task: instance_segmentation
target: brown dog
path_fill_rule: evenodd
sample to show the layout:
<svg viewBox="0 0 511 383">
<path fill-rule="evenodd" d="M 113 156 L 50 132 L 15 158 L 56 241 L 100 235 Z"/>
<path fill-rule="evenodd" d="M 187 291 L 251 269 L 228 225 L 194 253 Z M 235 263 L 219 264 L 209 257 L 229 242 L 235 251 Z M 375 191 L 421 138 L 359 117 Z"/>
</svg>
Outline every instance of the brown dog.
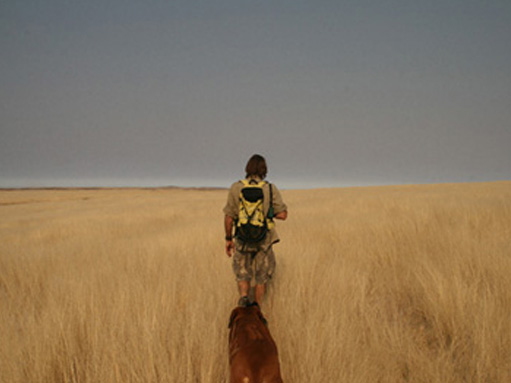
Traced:
<svg viewBox="0 0 511 383">
<path fill-rule="evenodd" d="M 229 323 L 230 332 L 229 339 L 230 383 L 282 383 L 277 348 L 275 343 L 267 327 L 266 322 L 257 304 L 254 304 L 247 307 L 237 307 L 232 311 Z"/>
</svg>

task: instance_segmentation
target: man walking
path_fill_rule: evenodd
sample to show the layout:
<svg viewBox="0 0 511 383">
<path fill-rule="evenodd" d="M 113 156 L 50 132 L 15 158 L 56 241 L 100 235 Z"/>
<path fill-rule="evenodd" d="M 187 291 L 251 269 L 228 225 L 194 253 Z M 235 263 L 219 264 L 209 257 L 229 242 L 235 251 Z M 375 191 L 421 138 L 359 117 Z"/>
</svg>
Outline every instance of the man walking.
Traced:
<svg viewBox="0 0 511 383">
<path fill-rule="evenodd" d="M 287 208 L 282 199 L 280 192 L 274 185 L 264 181 L 267 173 L 266 160 L 261 156 L 255 153 L 248 161 L 245 168 L 246 178 L 233 184 L 230 188 L 226 204 L 223 210 L 225 216 L 224 220 L 226 247 L 226 253 L 229 257 L 233 256 L 233 268 L 240 294 L 239 306 L 246 306 L 250 304 L 248 297 L 252 278 L 255 278 L 255 301 L 260 305 L 266 289 L 266 284 L 273 274 L 275 269 L 275 257 L 272 246 L 280 240 L 275 229 L 273 219 L 285 220 L 287 216 Z"/>
</svg>

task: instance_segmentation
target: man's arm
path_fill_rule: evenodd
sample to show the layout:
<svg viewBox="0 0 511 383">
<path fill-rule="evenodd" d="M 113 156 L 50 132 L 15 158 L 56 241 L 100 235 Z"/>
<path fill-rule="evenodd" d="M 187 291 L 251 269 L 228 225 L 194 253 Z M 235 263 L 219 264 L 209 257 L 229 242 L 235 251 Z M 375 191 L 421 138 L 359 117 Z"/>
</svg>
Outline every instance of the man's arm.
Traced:
<svg viewBox="0 0 511 383">
<path fill-rule="evenodd" d="M 232 232 L 234 220 L 231 216 L 227 215 L 225 215 L 224 221 L 224 225 L 226 238 L 228 237 L 232 237 Z"/>
<path fill-rule="evenodd" d="M 272 203 L 274 208 L 275 213 L 274 218 L 281 220 L 286 220 L 288 215 L 287 211 L 287 207 L 282 198 L 281 194 L 279 190 L 276 186 L 272 184 L 273 190 L 273 199 Z"/>
<path fill-rule="evenodd" d="M 231 216 L 227 215 L 225 215 L 224 222 L 225 234 L 226 244 L 226 248 L 225 246 L 227 256 L 231 257 L 234 250 L 234 243 L 232 237 L 232 235 L 234 220 Z"/>
</svg>

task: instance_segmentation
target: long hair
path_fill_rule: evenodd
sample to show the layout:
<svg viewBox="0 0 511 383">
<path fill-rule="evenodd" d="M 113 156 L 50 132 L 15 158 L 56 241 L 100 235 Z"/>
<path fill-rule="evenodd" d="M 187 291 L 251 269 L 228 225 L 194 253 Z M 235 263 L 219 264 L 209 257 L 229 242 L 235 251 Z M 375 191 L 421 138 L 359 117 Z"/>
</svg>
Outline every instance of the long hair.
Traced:
<svg viewBox="0 0 511 383">
<path fill-rule="evenodd" d="M 246 176 L 247 178 L 251 176 L 257 176 L 264 180 L 267 174 L 267 166 L 264 157 L 258 154 L 254 154 L 248 161 L 245 168 Z"/>
</svg>

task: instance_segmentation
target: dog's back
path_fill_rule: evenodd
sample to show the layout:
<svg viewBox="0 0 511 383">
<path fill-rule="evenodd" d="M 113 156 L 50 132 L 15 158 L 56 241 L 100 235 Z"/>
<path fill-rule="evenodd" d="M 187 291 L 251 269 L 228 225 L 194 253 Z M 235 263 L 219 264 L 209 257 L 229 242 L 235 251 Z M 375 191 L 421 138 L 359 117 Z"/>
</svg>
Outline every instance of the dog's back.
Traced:
<svg viewBox="0 0 511 383">
<path fill-rule="evenodd" d="M 278 358 L 278 354 L 276 345 L 265 323 L 265 320 L 257 305 L 246 307 L 238 307 L 232 311 L 229 326 L 230 330 L 229 341 L 230 383 L 282 383 Z"/>
</svg>

